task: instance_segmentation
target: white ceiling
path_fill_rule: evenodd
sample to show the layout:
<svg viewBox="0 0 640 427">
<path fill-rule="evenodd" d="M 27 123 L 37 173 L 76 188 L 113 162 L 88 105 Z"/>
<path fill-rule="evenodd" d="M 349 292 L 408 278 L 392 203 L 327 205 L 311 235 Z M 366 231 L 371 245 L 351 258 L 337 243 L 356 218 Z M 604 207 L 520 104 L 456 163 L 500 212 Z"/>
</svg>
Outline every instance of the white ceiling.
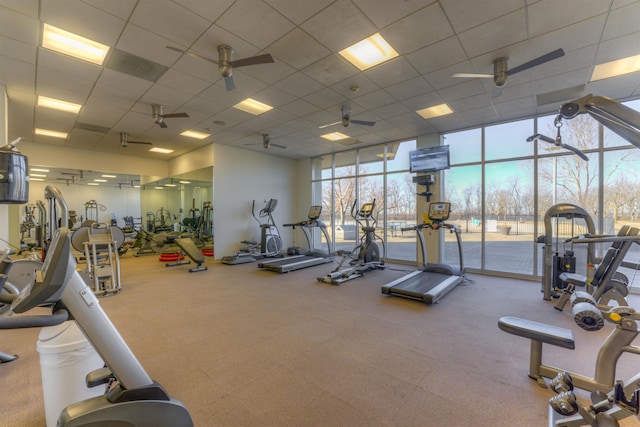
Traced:
<svg viewBox="0 0 640 427">
<path fill-rule="evenodd" d="M 556 111 L 562 103 L 588 93 L 624 100 L 640 97 L 640 73 L 588 83 L 594 65 L 640 53 L 640 1 L 624 0 L 438 0 L 0 0 L 0 85 L 6 85 L 9 101 L 9 141 L 21 136 L 28 141 L 155 158 L 168 159 L 212 143 L 230 145 L 263 151 L 260 133 L 270 133 L 272 143 L 288 148 L 269 147 L 269 154 L 294 158 L 305 158 L 358 147 Z M 39 47 L 44 22 L 164 66 L 168 68 L 156 82 L 80 61 Z M 338 54 L 340 50 L 379 31 L 399 53 L 400 57 L 361 73 Z M 559 47 L 567 53 L 564 57 L 509 77 L 500 97 L 492 99 L 492 79 L 452 79 L 454 72 L 493 73 L 492 60 L 506 55 L 510 69 Z M 233 74 L 237 90 L 227 92 L 215 64 L 165 48 L 169 45 L 215 59 L 219 43 L 233 46 L 234 60 L 270 52 L 276 63 L 236 68 Z M 35 106 L 36 94 L 83 104 L 78 116 Z M 336 125 L 321 130 L 318 126 L 338 121 L 342 103 L 351 105 L 353 119 L 376 121 L 374 127 Z M 258 117 L 235 109 L 231 106 L 248 96 L 275 107 Z M 151 118 L 151 103 L 163 104 L 165 113 L 187 112 L 190 117 L 165 119 L 169 127 L 162 130 Z M 119 132 L 129 132 L 129 140 L 150 141 L 155 145 L 176 150 L 170 155 L 148 153 L 148 145 L 119 146 Z M 427 121 L 414 111 L 443 103 L 449 104 L 455 113 Z M 66 140 L 33 135 L 36 127 L 70 132 Z M 345 144 L 328 142 L 318 136 L 336 130 L 351 136 Z M 200 141 L 178 135 L 187 128 L 212 133 L 208 139 Z"/>
</svg>

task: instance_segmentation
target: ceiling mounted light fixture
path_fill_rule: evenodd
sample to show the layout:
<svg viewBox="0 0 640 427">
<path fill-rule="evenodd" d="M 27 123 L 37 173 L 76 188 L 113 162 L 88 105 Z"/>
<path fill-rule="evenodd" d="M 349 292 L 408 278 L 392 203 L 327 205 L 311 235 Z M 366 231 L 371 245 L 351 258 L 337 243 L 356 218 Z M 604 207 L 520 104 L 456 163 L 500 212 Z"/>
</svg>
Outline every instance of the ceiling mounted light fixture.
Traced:
<svg viewBox="0 0 640 427">
<path fill-rule="evenodd" d="M 50 130 L 37 128 L 35 130 L 35 134 L 37 135 L 48 136 L 62 139 L 67 138 L 68 134 L 68 133 Z"/>
<path fill-rule="evenodd" d="M 591 82 L 603 79 L 609 78 L 640 71 L 640 55 L 633 56 L 601 64 L 596 65 L 590 80 Z"/>
<path fill-rule="evenodd" d="M 82 105 L 69 102 L 47 97 L 39 95 L 37 105 L 43 107 L 47 108 L 56 109 L 62 111 L 74 113 L 78 113 Z"/>
<path fill-rule="evenodd" d="M 157 147 L 153 147 L 155 148 L 152 148 L 148 151 L 164 154 L 168 154 L 173 152 L 175 150 L 161 148 Z"/>
<path fill-rule="evenodd" d="M 380 34 L 377 33 L 339 52 L 342 56 L 362 71 L 394 58 L 399 55 Z"/>
<path fill-rule="evenodd" d="M 251 98 L 248 98 L 232 107 L 248 113 L 255 115 L 259 115 L 272 109 L 273 107 L 258 101 Z"/>
<path fill-rule="evenodd" d="M 429 119 L 449 114 L 453 113 L 453 110 L 446 104 L 442 104 L 418 110 L 415 112 L 425 119 Z"/>
<path fill-rule="evenodd" d="M 42 47 L 93 63 L 97 65 L 102 65 L 110 47 L 45 23 L 43 30 L 43 36 Z"/>
<path fill-rule="evenodd" d="M 192 138 L 199 139 L 204 139 L 210 136 L 210 134 L 200 132 L 191 130 L 187 130 L 183 132 L 180 135 Z"/>
<path fill-rule="evenodd" d="M 322 138 L 332 141 L 336 141 L 349 138 L 349 136 L 344 134 L 340 132 L 334 132 L 327 134 L 321 135 Z"/>
</svg>

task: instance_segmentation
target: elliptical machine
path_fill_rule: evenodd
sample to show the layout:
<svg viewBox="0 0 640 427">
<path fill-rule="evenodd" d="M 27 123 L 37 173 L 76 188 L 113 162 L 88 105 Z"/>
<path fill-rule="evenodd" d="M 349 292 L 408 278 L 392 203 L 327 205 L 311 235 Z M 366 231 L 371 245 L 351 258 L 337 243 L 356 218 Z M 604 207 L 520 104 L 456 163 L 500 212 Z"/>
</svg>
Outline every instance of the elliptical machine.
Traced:
<svg viewBox="0 0 640 427">
<path fill-rule="evenodd" d="M 261 232 L 261 238 L 260 242 L 245 240 L 240 242 L 245 245 L 236 255 L 222 257 L 221 262 L 225 264 L 231 265 L 248 263 L 257 261 L 257 259 L 281 256 L 281 252 L 283 245 L 281 237 L 272 215 L 277 205 L 277 200 L 272 198 L 266 204 L 260 211 L 257 217 L 255 213 L 255 199 L 252 204 L 252 215 L 259 225 Z"/>
<path fill-rule="evenodd" d="M 380 254 L 380 248 L 376 242 L 376 238 L 382 241 L 382 238 L 375 233 L 376 229 L 375 226 L 377 222 L 373 216 L 373 212 L 375 207 L 375 198 L 372 203 L 366 203 L 356 213 L 357 199 L 353 204 L 351 210 L 351 215 L 362 230 L 363 233 L 360 238 L 359 244 L 351 251 L 338 250 L 336 254 L 343 257 L 337 267 L 326 276 L 317 278 L 318 281 L 335 285 L 339 285 L 347 281 L 363 276 L 364 273 L 375 269 L 385 269 L 384 261 Z M 349 267 L 343 269 L 343 265 L 347 260 L 349 263 Z"/>
</svg>

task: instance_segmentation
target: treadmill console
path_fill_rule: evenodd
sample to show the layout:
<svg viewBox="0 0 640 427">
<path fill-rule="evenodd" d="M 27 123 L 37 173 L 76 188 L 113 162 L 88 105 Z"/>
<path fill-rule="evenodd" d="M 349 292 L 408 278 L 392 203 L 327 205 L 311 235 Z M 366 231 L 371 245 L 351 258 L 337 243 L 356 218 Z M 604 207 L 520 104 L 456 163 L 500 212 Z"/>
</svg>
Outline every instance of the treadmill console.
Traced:
<svg viewBox="0 0 640 427">
<path fill-rule="evenodd" d="M 449 218 L 450 210 L 450 203 L 446 202 L 437 202 L 429 204 L 429 209 L 428 216 L 431 221 L 444 221 Z"/>
<path fill-rule="evenodd" d="M 308 215 L 309 220 L 318 220 L 320 217 L 322 210 L 322 206 L 311 206 Z"/>
<path fill-rule="evenodd" d="M 371 217 L 373 213 L 373 203 L 367 203 L 363 205 L 358 213 L 358 216 L 364 218 Z"/>
</svg>

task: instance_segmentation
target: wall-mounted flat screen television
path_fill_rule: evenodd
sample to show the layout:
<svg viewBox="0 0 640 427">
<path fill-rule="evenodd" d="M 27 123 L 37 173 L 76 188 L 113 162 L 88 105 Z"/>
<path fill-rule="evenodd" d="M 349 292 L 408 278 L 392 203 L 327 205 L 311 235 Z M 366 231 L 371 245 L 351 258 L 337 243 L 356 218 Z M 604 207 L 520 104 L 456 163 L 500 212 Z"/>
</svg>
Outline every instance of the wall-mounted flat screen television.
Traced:
<svg viewBox="0 0 640 427">
<path fill-rule="evenodd" d="M 424 148 L 409 152 L 410 173 L 424 172 L 432 172 L 451 168 L 450 167 L 449 145 L 443 145 L 443 146 Z"/>
</svg>

